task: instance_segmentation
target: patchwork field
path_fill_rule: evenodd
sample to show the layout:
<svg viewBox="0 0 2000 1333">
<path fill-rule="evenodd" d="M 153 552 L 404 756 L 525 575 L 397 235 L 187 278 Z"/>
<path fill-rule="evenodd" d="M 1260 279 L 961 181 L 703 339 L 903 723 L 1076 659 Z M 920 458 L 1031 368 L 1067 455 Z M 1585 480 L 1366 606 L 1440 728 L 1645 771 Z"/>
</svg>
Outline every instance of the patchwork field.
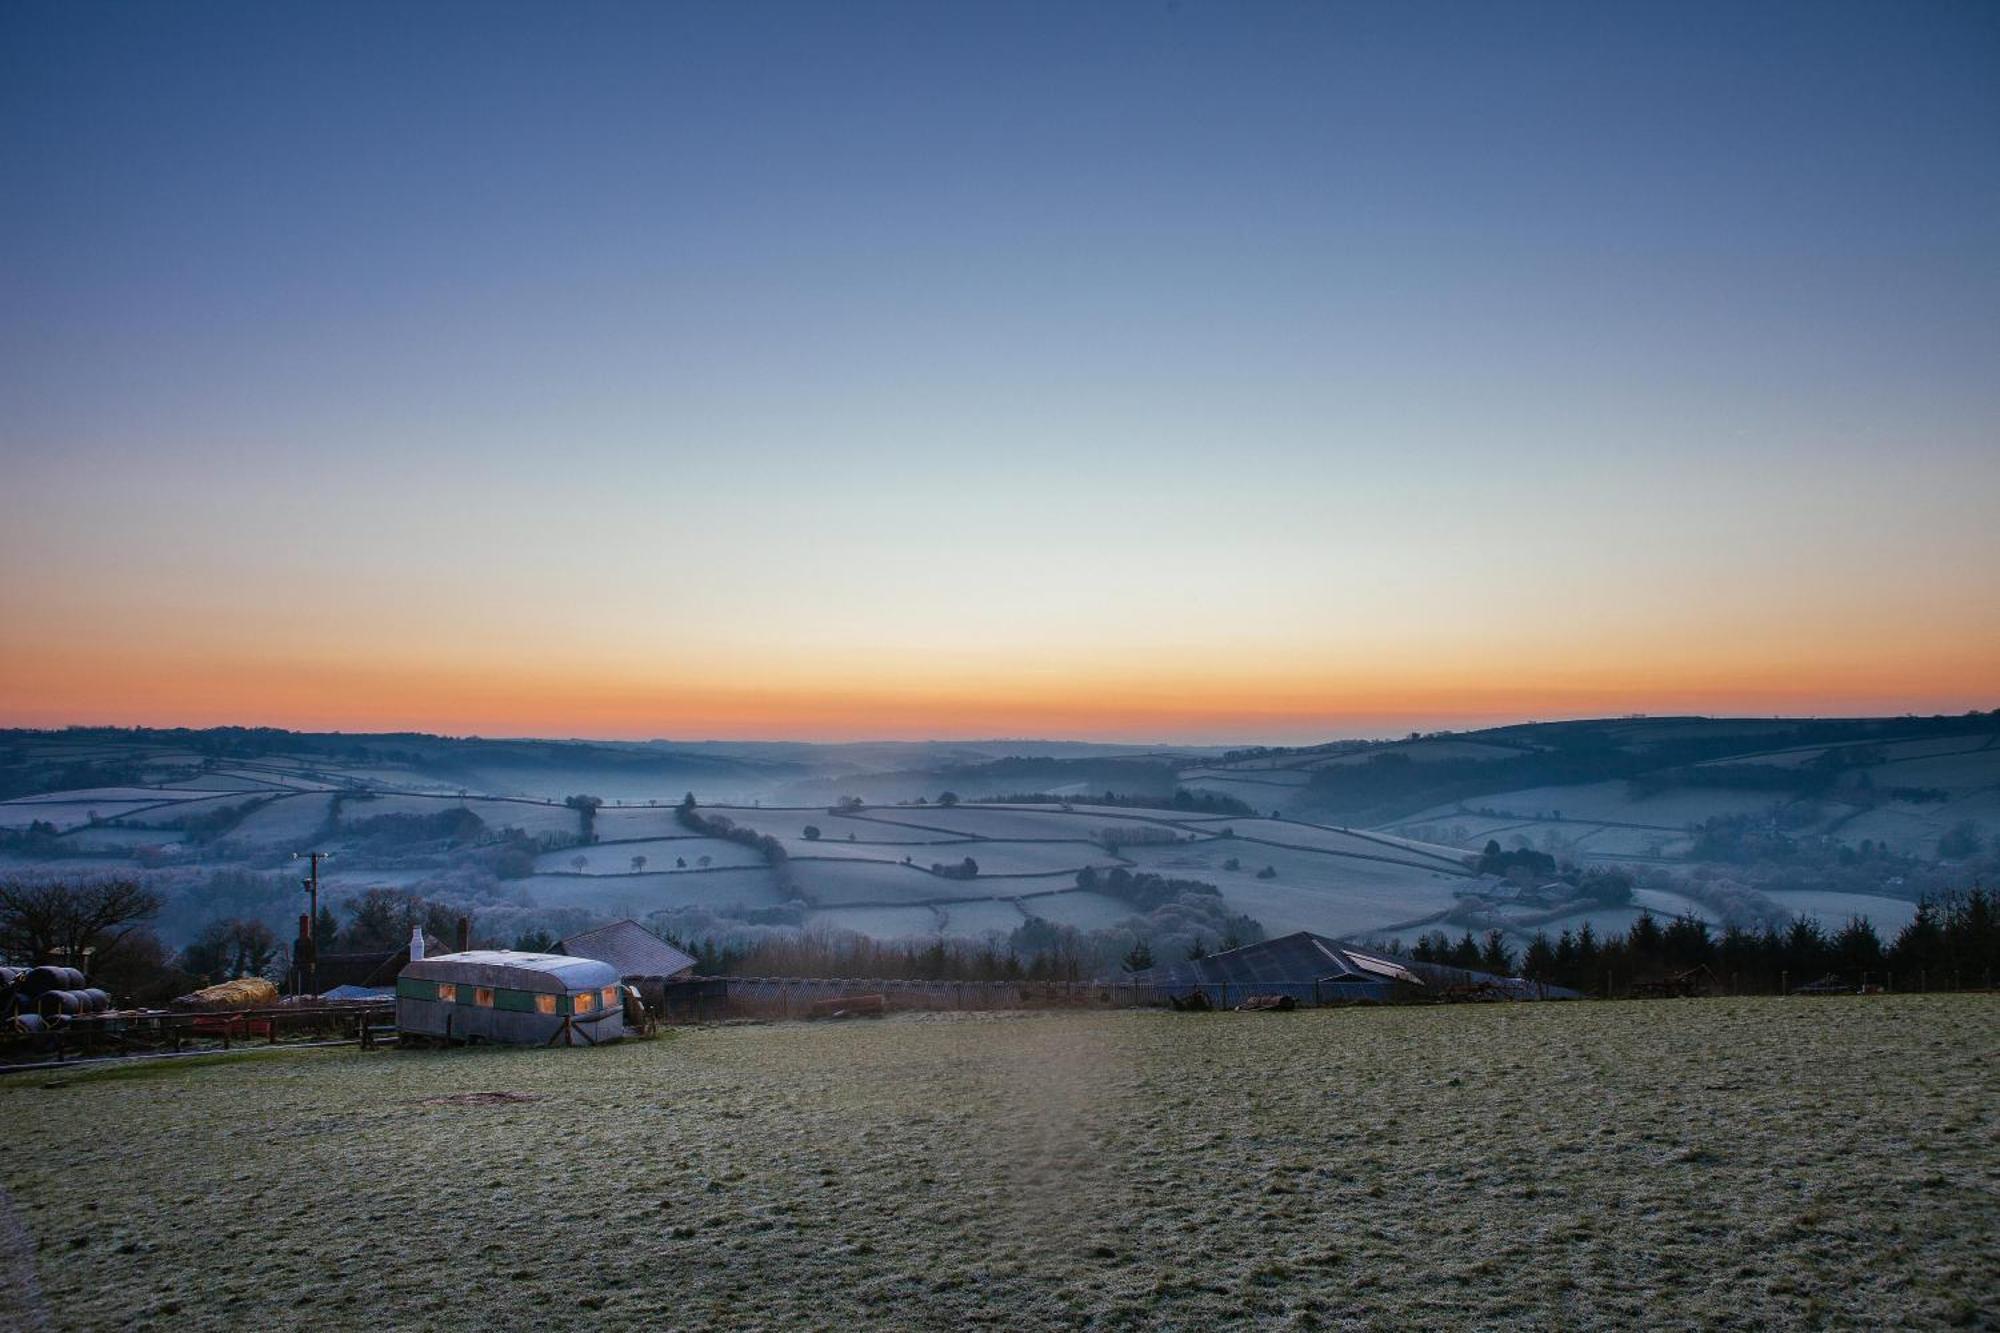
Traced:
<svg viewBox="0 0 2000 1333">
<path fill-rule="evenodd" d="M 75 830 L 64 840 L 70 848 L 85 851 L 113 851 L 129 853 L 142 848 L 172 847 L 186 840 L 186 834 L 178 831 L 100 825 Z"/>
<path fill-rule="evenodd" d="M 649 871 L 653 872 L 704 869 L 703 858 L 713 867 L 762 867 L 765 863 L 761 854 L 754 849 L 724 839 L 690 836 L 572 847 L 542 854 L 535 862 L 538 872 L 575 873 L 590 875 L 634 875 Z M 635 857 L 645 857 L 645 864 L 635 869 L 632 864 Z M 677 866 L 680 861 L 686 861 L 686 867 Z"/>
<path fill-rule="evenodd" d="M 538 906 L 582 908 L 615 917 L 641 916 L 654 911 L 677 907 L 773 906 L 781 902 L 768 868 L 758 867 L 657 872 L 649 868 L 645 873 L 612 875 L 536 874 L 513 883 Z"/>
<path fill-rule="evenodd" d="M 688 833 L 672 807 L 619 807 L 605 806 L 597 811 L 594 822 L 594 832 L 601 840 L 679 837 Z"/>
<path fill-rule="evenodd" d="M 1674 789 L 1649 796 L 1635 796 L 1625 781 L 1612 781 L 1574 786 L 1530 788 L 1484 795 L 1469 804 L 1526 819 L 1544 818 L 1559 813 L 1563 821 L 1597 822 L 1635 825 L 1678 834 L 1688 825 L 1718 814 L 1753 814 L 1769 810 L 1782 799 L 1757 791 L 1701 791 Z M 1440 807 L 1411 816 L 1410 822 L 1453 818 L 1453 807 Z"/>
<path fill-rule="evenodd" d="M 1796 892 L 1773 890 L 1765 895 L 1788 912 L 1805 915 L 1836 926 L 1852 918 L 1866 918 L 1884 938 L 1891 939 L 1914 917 L 1917 905 L 1905 899 L 1890 898 L 1878 895 L 1846 894 L 1821 890 Z"/>
<path fill-rule="evenodd" d="M 531 836 L 552 835 L 565 836 L 577 833 L 581 824 L 578 812 L 558 804 L 506 799 L 395 795 L 365 800 L 352 800 L 342 805 L 341 823 L 346 826 L 388 815 L 430 816 L 461 807 L 472 811 L 491 829 L 517 828 Z"/>
<path fill-rule="evenodd" d="M 977 880 L 954 880 L 931 874 L 927 869 L 891 863 L 860 862 L 848 860 L 798 861 L 792 867 L 798 884 L 818 902 L 829 907 L 858 904 L 918 904 L 938 898 L 987 896 L 1002 891 L 992 885 L 983 885 Z"/>
<path fill-rule="evenodd" d="M 814 911 L 808 915 L 806 923 L 809 928 L 850 931 L 884 940 L 908 939 L 936 936 L 944 919 L 940 910 L 926 907 L 843 907 Z"/>
<path fill-rule="evenodd" d="M 304 793 L 278 797 L 257 808 L 231 828 L 229 837 L 255 844 L 304 847 L 313 834 L 327 824 L 332 811 L 332 796 L 320 793 Z"/>
<path fill-rule="evenodd" d="M 1022 905 L 1033 915 L 1059 925 L 1074 927 L 1081 930 L 1095 930 L 1115 926 L 1132 916 L 1135 910 L 1130 904 L 1101 893 L 1073 890 L 1026 898 Z"/>
<path fill-rule="evenodd" d="M 1303 929 L 1339 934 L 1384 928 L 1444 911 L 1454 903 L 1454 891 L 1466 885 L 1466 878 L 1412 865 L 1353 859 L 1329 853 L 1268 846 L 1235 839 L 1212 839 L 1201 843 L 1127 850 L 1136 867 L 1172 877 L 1197 879 L 1217 885 L 1230 908 L 1248 914 L 1274 934 Z M 1277 872 L 1270 879 L 1259 877 L 1266 868 Z"/>
<path fill-rule="evenodd" d="M 64 830 L 82 826 L 95 817 L 112 819 L 131 811 L 154 808 L 155 802 L 85 802 L 48 800 L 44 801 L 23 801 L 0 804 L 0 828 L 26 828 L 35 823 L 47 823 Z"/>
<path fill-rule="evenodd" d="M 1183 1017 L 1154 1013 L 905 1016 L 874 1024 L 708 1028 L 599 1050 L 291 1053 L 0 1083 L 12 1150 L 0 1158 L 13 1224 L 0 1217 L 0 1304 L 27 1328 L 461 1328 L 475 1303 L 482 1327 L 1650 1327 L 1861 1329 L 1989 1324 L 2000 1315 L 1991 1261 L 1999 1240 L 2000 999 L 1936 996 L 1462 1007 Z"/>
</svg>

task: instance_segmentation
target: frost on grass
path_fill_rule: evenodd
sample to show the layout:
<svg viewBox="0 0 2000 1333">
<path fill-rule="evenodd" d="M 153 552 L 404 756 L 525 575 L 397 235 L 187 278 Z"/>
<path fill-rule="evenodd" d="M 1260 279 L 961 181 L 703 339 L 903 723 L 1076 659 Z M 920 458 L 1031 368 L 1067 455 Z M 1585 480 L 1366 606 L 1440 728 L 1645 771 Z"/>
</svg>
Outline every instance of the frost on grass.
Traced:
<svg viewBox="0 0 2000 1333">
<path fill-rule="evenodd" d="M 1319 1011 L 1289 1015 L 933 1015 L 865 1025 L 713 1028 L 601 1050 L 278 1055 L 130 1078 L 71 1076 L 0 1088 L 11 1141 L 0 1162 L 55 1327 L 467 1327 L 607 1327 L 1687 1326 L 1749 1328 L 1991 1323 L 2000 1189 L 2000 1004 L 1992 996 Z"/>
</svg>

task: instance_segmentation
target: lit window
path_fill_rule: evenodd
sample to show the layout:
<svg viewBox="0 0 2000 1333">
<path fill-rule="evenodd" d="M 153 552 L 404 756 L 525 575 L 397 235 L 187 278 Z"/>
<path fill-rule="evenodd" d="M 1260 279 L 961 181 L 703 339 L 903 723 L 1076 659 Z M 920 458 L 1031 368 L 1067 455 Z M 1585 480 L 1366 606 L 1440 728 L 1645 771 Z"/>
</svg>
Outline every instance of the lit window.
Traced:
<svg viewBox="0 0 2000 1333">
<path fill-rule="evenodd" d="M 536 994 L 535 999 L 536 1013 L 551 1015 L 557 1013 L 557 997 L 552 994 Z"/>
<path fill-rule="evenodd" d="M 605 987 L 602 991 L 602 1003 L 608 1008 L 615 1006 L 617 1002 L 617 987 Z"/>
<path fill-rule="evenodd" d="M 475 1005 L 483 1007 L 493 1007 L 495 1003 L 495 992 L 493 988 L 485 987 L 475 988 L 474 999 Z"/>
<path fill-rule="evenodd" d="M 437 986 L 437 999 L 441 1002 L 455 1002 L 457 998 L 457 984 L 440 982 Z"/>
<path fill-rule="evenodd" d="M 596 996 L 592 993 L 586 992 L 573 995 L 573 1012 L 578 1013 L 588 1013 L 596 1007 Z"/>
</svg>

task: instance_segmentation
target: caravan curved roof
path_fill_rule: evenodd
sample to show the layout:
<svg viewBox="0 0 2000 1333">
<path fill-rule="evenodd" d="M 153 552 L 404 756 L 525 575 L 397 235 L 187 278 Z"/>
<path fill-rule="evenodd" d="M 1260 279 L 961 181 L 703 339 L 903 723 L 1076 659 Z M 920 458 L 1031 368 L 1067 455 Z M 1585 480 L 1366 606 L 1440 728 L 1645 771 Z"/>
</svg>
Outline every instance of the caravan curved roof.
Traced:
<svg viewBox="0 0 2000 1333">
<path fill-rule="evenodd" d="M 617 984 L 619 975 L 611 965 L 593 959 L 506 950 L 475 950 L 430 957 L 409 963 L 400 975 L 408 978 L 535 991 L 562 993 L 589 990 Z"/>
</svg>

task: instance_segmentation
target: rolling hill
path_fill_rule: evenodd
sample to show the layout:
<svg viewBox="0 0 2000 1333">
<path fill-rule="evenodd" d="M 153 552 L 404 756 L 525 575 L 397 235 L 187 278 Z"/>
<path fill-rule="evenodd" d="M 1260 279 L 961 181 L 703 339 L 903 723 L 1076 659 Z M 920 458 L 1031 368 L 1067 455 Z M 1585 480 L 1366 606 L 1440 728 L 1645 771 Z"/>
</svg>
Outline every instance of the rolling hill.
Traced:
<svg viewBox="0 0 2000 1333">
<path fill-rule="evenodd" d="M 378 887 L 454 904 L 499 933 L 631 915 L 681 932 L 852 931 L 878 937 L 991 938 L 1046 927 L 1212 941 L 1250 929 L 1369 936 L 1499 929 L 1519 941 L 1538 930 L 1623 929 L 1640 911 L 1751 923 L 1808 915 L 1832 927 L 1859 913 L 1893 933 L 1921 897 L 1978 872 L 2000 839 L 2000 717 L 1792 720 L 1632 718 L 1230 752 L 1036 744 L 1036 753 L 1004 753 L 1013 742 L 926 745 L 672 744 L 97 729 L 0 734 L 0 876 L 136 875 L 159 883 L 171 904 L 161 923 L 170 944 L 218 913 L 258 915 L 286 934 L 299 907 L 294 851 L 332 850 L 323 888 L 336 907 Z M 715 835 L 689 826 L 675 807 L 685 791 L 736 831 Z"/>
</svg>

